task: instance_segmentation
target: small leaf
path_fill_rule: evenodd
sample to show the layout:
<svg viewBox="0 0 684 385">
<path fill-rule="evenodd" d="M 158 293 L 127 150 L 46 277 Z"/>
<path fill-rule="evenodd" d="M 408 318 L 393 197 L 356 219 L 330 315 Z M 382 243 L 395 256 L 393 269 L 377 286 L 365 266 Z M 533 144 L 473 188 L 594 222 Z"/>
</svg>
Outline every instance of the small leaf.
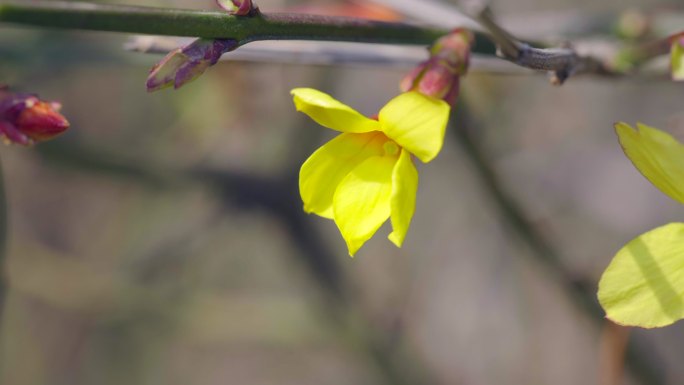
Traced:
<svg viewBox="0 0 684 385">
<path fill-rule="evenodd" d="M 684 146 L 668 133 L 637 122 L 637 130 L 620 121 L 615 127 L 620 143 L 625 153 L 639 171 L 654 185 L 664 193 L 684 205 Z"/>
<path fill-rule="evenodd" d="M 684 38 L 680 36 L 672 40 L 671 50 L 670 52 L 671 66 L 671 76 L 674 81 L 684 81 Z"/>
<path fill-rule="evenodd" d="M 650 328 L 666 326 L 684 318 L 684 223 L 672 223 L 642 234 L 625 245 L 616 255 L 604 273 L 599 283 L 598 299 L 605 311 L 607 318 L 622 325 Z"/>
</svg>

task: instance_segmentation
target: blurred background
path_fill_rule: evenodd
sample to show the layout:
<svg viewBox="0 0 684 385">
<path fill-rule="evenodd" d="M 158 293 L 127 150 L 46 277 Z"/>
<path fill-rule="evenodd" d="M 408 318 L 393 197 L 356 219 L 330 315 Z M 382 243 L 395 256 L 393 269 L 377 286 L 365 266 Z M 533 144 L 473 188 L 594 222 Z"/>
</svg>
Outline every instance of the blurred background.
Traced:
<svg viewBox="0 0 684 385">
<path fill-rule="evenodd" d="M 684 210 L 649 184 L 622 154 L 611 126 L 615 121 L 644 122 L 684 137 L 683 88 L 662 78 L 610 79 L 578 77 L 559 88 L 550 86 L 545 75 L 496 75 L 476 69 L 462 82 L 461 102 L 453 117 L 444 151 L 430 165 L 421 165 L 416 214 L 404 248 L 398 249 L 385 239 L 390 230 L 386 225 L 352 260 L 333 222 L 302 213 L 296 183 L 300 164 L 321 144 L 336 135 L 294 111 L 289 89 L 314 86 L 371 116 L 398 92 L 398 83 L 411 67 L 351 66 L 222 62 L 182 90 L 145 93 L 146 73 L 161 56 L 123 51 L 127 34 L 55 31 L 0 25 L 0 82 L 62 102 L 73 127 L 63 136 L 33 148 L 3 147 L 1 153 L 9 222 L 5 268 L 8 281 L 0 323 L 0 385 L 77 384 L 203 385 L 226 384 L 255 385 L 618 384 L 621 371 L 621 346 L 629 334 L 631 344 L 625 360 L 626 384 L 681 384 L 684 380 L 684 327 L 682 323 L 660 330 L 625 330 L 605 324 L 595 298 L 597 280 L 615 252 L 632 237 L 661 224 L 684 220 Z M 616 15 L 630 7 L 643 10 L 667 9 L 665 1 L 518 0 L 493 2 L 494 11 L 503 19 L 523 21 L 536 15 Z M 117 1 L 140 5 L 217 9 L 211 0 Z M 297 1 L 260 0 L 263 12 L 305 5 Z M 305 3 L 315 12 L 350 3 L 330 0 Z"/>
</svg>

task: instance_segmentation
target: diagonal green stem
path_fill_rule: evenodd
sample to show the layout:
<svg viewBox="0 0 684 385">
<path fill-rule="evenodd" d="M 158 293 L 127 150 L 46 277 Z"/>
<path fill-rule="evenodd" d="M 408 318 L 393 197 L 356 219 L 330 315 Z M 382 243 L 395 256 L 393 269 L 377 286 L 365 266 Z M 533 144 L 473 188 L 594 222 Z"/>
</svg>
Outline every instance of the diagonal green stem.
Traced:
<svg viewBox="0 0 684 385">
<path fill-rule="evenodd" d="M 353 41 L 375 43 L 428 44 L 447 32 L 442 29 L 422 27 L 399 23 L 394 23 L 348 18 L 293 14 L 265 14 L 254 17 L 236 17 L 223 12 L 186 10 L 99 4 L 80 2 L 11 0 L 6 1 L 0 0 L 0 22 L 16 23 L 42 27 L 110 31 L 134 33 L 212 38 L 230 38 L 245 42 L 260 40 L 296 39 Z"/>
</svg>

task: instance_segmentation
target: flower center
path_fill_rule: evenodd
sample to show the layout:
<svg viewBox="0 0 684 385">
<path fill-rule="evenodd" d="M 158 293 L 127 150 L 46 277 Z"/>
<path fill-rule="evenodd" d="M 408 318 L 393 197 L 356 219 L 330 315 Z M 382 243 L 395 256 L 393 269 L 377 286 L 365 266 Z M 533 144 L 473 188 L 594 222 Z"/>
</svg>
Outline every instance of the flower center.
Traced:
<svg viewBox="0 0 684 385">
<path fill-rule="evenodd" d="M 394 141 L 388 140 L 390 141 L 385 142 L 383 146 L 383 148 L 385 155 L 393 156 L 398 154 L 400 150 L 400 148 Z"/>
</svg>

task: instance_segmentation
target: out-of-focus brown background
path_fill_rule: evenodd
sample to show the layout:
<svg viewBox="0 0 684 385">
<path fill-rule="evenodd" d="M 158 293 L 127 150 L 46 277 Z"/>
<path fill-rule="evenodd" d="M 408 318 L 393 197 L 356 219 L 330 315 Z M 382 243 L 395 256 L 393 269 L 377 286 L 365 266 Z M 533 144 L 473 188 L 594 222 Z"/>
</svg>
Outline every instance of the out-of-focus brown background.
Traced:
<svg viewBox="0 0 684 385">
<path fill-rule="evenodd" d="M 125 52 L 121 48 L 127 37 L 120 34 L 37 30 L 4 25 L 0 27 L 0 81 L 62 102 L 73 127 L 65 136 L 33 148 L 4 147 L 1 154 L 9 216 L 9 239 L 6 268 L 10 286 L 0 323 L 0 385 L 74 384 L 207 385 L 521 384 L 598 384 L 612 366 L 600 353 L 620 351 L 594 315 L 596 282 L 616 249 L 639 233 L 667 222 L 684 220 L 684 210 L 647 183 L 622 154 L 612 129 L 613 121 L 642 122 L 677 133 L 684 133 L 683 87 L 657 78 L 630 80 L 577 78 L 556 89 L 542 76 L 497 76 L 474 72 L 463 81 L 463 101 L 442 153 L 432 164 L 419 166 L 421 180 L 416 213 L 404 248 L 396 249 L 386 239 L 386 226 L 351 260 L 333 222 L 303 215 L 295 184 L 299 166 L 314 149 L 335 135 L 295 112 L 288 92 L 292 87 L 318 87 L 370 115 L 398 92 L 396 85 L 409 68 L 331 67 L 278 64 L 222 63 L 180 91 L 144 92 L 145 77 L 158 56 Z M 634 346 L 626 384 L 678 384 L 684 382 L 682 323 L 662 330 L 632 331 Z M 494 2 L 494 10 L 503 17 L 543 12 L 618 12 L 632 6 L 649 9 L 666 3 L 647 0 L 618 1 L 520 0 Z M 506 199 L 525 215 L 527 230 L 493 196 L 487 170 L 493 170 Z M 146 1 L 131 4 L 215 9 L 213 0 Z M 300 2 L 260 1 L 261 10 L 282 9 Z M 478 147 L 464 146 L 459 126 Z M 561 263 L 545 262 L 549 255 L 558 257 Z"/>
</svg>

